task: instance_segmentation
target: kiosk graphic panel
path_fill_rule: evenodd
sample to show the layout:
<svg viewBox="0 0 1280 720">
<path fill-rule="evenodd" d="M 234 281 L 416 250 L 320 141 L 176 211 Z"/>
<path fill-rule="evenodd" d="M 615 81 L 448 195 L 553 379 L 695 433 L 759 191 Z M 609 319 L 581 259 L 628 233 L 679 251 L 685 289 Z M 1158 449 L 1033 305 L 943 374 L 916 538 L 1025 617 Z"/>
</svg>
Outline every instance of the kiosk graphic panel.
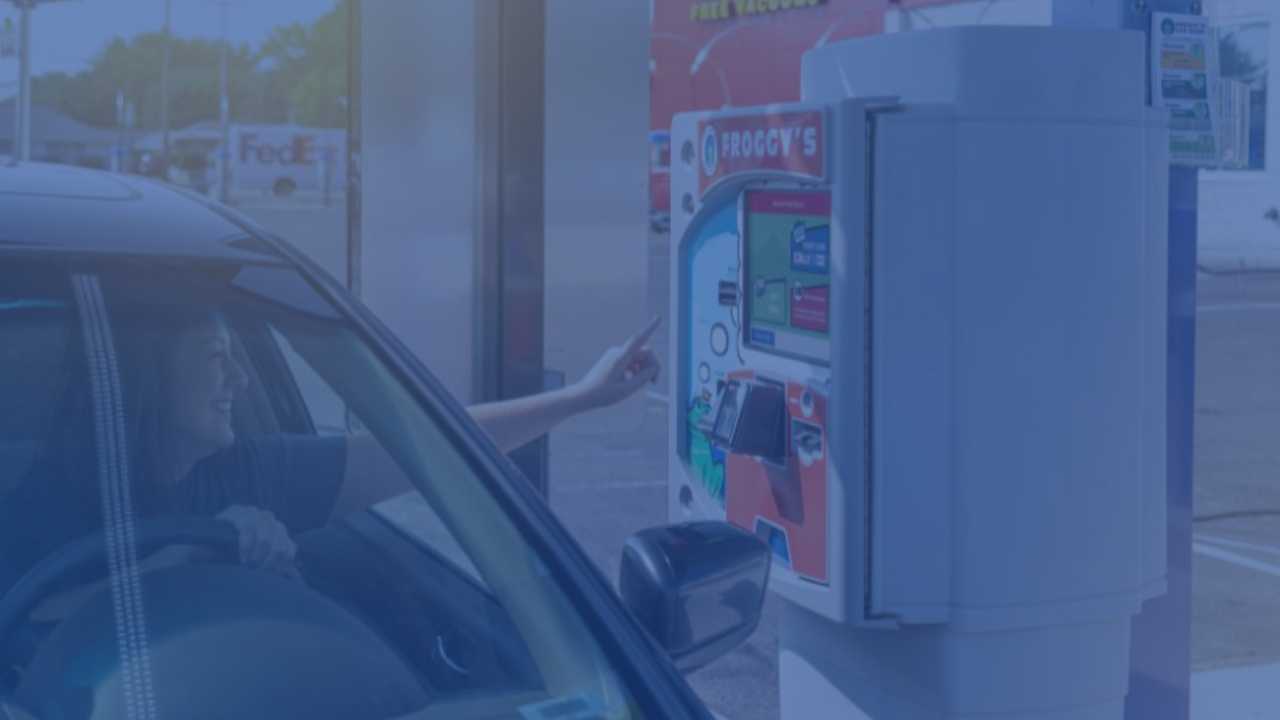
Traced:
<svg viewBox="0 0 1280 720">
<path fill-rule="evenodd" d="M 672 185 L 673 231 L 679 239 L 672 254 L 674 339 L 671 359 L 677 411 L 672 418 L 672 489 L 669 498 L 675 518 L 725 520 L 759 536 L 773 550 L 775 561 L 771 585 L 832 604 L 832 572 L 827 467 L 828 441 L 827 404 L 831 389 L 831 339 L 839 314 L 831 305 L 831 279 L 833 188 L 827 181 L 829 139 L 825 136 L 830 110 L 813 105 L 682 117 L 672 131 Z"/>
<path fill-rule="evenodd" d="M 677 386 L 682 396 L 686 415 L 684 449 L 689 467 L 691 506 L 697 507 L 698 517 L 724 519 L 725 473 L 725 447 L 713 439 L 717 398 L 724 392 L 730 371 L 741 367 L 740 318 L 737 310 L 740 243 L 735 205 L 727 205 L 711 215 L 686 244 L 681 256 L 688 270 L 681 280 L 681 295 L 686 298 L 683 347 L 682 370 Z M 736 418 L 725 416 L 721 425 L 736 424 Z"/>
<path fill-rule="evenodd" d="M 716 424 L 729 415 L 735 419 L 731 439 L 715 438 L 726 446 L 726 520 L 758 535 L 772 547 L 778 566 L 811 583 L 827 584 L 829 576 L 828 559 L 826 429 L 827 423 L 826 398 L 803 382 L 779 379 L 776 375 L 745 368 L 731 373 L 729 387 L 722 398 Z"/>
</svg>

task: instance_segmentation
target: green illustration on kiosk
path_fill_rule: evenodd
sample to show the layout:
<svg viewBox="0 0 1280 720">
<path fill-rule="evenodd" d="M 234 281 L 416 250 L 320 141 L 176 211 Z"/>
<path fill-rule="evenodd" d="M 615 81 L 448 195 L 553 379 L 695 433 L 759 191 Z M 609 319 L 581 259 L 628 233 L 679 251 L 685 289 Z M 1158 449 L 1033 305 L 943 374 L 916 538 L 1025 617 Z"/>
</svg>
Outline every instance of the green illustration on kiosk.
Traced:
<svg viewBox="0 0 1280 720">
<path fill-rule="evenodd" d="M 690 462 L 694 475 L 701 483 L 708 496 L 723 506 L 725 487 L 725 468 L 722 460 L 717 460 L 710 440 L 705 433 L 697 429 L 712 411 L 711 405 L 701 401 L 694 401 L 688 416 L 688 425 L 691 429 L 690 436 Z"/>
</svg>

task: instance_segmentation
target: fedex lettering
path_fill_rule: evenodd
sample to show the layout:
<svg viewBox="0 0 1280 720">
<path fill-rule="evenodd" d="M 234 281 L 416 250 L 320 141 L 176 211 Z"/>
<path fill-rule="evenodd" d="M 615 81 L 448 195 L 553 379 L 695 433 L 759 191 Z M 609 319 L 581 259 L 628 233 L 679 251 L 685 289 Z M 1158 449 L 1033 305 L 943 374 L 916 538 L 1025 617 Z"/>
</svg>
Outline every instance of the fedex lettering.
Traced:
<svg viewBox="0 0 1280 720">
<path fill-rule="evenodd" d="M 298 134 L 293 136 L 291 142 L 283 144 L 272 144 L 259 141 L 257 133 L 241 133 L 239 145 L 239 159 L 242 164 L 253 160 L 259 164 L 294 165 L 309 165 L 313 163 L 314 140 L 312 136 Z"/>
<path fill-rule="evenodd" d="M 699 124 L 700 151 L 701 155 L 699 185 L 702 194 L 723 179 L 736 174 L 752 172 L 775 172 L 823 180 L 825 173 L 825 113 L 820 110 L 776 111 L 751 115 L 712 116 Z"/>
</svg>

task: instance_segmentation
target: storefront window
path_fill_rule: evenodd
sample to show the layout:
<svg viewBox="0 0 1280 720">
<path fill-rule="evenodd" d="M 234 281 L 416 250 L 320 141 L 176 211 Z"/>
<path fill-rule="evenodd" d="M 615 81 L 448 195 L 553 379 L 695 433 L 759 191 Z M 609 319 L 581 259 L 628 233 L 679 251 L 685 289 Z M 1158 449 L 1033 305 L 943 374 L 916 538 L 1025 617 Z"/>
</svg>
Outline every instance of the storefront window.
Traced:
<svg viewBox="0 0 1280 720">
<path fill-rule="evenodd" d="M 1239 82 L 1247 94 L 1248 134 L 1247 161 L 1242 157 L 1236 168 L 1254 170 L 1265 170 L 1269 49 L 1270 24 L 1265 21 L 1223 25 L 1219 32 L 1219 60 L 1222 80 Z"/>
</svg>

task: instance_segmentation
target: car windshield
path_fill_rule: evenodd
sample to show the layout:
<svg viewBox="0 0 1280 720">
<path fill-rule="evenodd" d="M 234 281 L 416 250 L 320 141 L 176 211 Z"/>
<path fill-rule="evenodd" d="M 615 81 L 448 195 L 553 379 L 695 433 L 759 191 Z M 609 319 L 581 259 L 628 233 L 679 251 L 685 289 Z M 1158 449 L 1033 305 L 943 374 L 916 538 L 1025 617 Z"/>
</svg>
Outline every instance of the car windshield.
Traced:
<svg viewBox="0 0 1280 720">
<path fill-rule="evenodd" d="M 403 381 L 396 365 L 302 275 L 285 264 L 142 260 L 9 260 L 0 265 L 0 679 L 4 696 L 36 717 L 628 718 L 642 714 L 620 668 L 601 644 L 604 635 L 573 600 L 496 489 L 498 481 L 461 439 L 457 422 Z"/>
</svg>

